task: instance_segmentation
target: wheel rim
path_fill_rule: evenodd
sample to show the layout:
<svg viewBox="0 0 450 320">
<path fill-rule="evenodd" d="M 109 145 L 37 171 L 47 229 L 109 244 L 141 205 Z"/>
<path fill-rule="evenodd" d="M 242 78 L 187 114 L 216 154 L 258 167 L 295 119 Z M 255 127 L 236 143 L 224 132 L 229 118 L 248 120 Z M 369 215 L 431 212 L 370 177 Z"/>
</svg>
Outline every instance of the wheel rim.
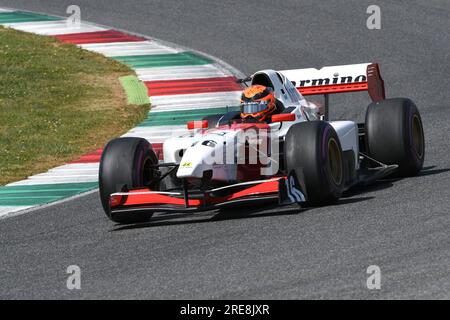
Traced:
<svg viewBox="0 0 450 320">
<path fill-rule="evenodd" d="M 333 181 L 336 185 L 340 185 L 342 183 L 343 171 L 341 157 L 341 155 L 338 144 L 334 138 L 331 138 L 328 143 L 328 167 L 331 177 Z"/>
<path fill-rule="evenodd" d="M 412 120 L 412 134 L 413 146 L 417 156 L 420 158 L 424 157 L 423 156 L 424 150 L 424 143 L 422 125 L 418 115 L 414 114 Z"/>
</svg>

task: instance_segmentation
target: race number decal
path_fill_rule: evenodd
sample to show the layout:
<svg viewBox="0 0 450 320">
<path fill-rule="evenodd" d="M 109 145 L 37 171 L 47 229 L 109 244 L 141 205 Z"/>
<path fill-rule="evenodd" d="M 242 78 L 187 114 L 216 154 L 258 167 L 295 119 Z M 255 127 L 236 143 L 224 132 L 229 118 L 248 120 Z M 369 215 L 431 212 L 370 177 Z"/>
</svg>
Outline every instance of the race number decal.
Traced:
<svg viewBox="0 0 450 320">
<path fill-rule="evenodd" d="M 300 190 L 299 185 L 296 180 L 298 180 L 297 179 L 294 172 L 291 172 L 291 173 L 286 180 L 287 190 L 287 194 L 289 198 L 292 202 L 303 202 L 306 200 L 304 195 L 303 194 Z"/>
<path fill-rule="evenodd" d="M 306 198 L 298 181 L 297 175 L 293 169 L 286 178 L 280 181 L 279 190 L 279 196 L 280 204 L 286 204 L 301 203 L 306 201 Z"/>
</svg>

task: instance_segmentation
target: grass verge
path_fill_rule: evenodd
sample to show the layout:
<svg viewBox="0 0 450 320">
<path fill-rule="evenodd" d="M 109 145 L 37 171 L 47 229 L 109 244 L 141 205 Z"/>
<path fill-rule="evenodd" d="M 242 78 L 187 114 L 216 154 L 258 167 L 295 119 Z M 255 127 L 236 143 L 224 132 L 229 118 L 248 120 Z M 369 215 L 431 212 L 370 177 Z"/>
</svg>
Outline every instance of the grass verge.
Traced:
<svg viewBox="0 0 450 320">
<path fill-rule="evenodd" d="M 149 105 L 127 105 L 127 97 L 117 78 L 127 75 L 135 75 L 133 71 L 123 64 L 98 54 L 86 51 L 70 44 L 65 44 L 50 37 L 36 35 L 0 27 L 0 185 L 19 180 L 72 160 L 77 156 L 104 146 L 109 139 L 122 134 L 146 117 Z"/>
</svg>

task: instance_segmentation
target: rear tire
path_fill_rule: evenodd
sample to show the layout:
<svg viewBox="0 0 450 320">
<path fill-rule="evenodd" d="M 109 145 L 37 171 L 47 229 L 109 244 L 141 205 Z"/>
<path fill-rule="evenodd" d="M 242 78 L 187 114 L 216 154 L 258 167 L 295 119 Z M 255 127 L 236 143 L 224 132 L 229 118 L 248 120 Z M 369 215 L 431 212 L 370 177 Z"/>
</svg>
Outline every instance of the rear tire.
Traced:
<svg viewBox="0 0 450 320">
<path fill-rule="evenodd" d="M 142 188 L 150 185 L 156 174 L 154 169 L 149 166 L 158 163 L 158 159 L 149 142 L 141 138 L 127 137 L 114 139 L 108 142 L 103 151 L 100 163 L 99 174 L 99 189 L 102 206 L 108 218 L 117 223 L 131 223 L 144 222 L 150 220 L 151 214 L 141 213 L 127 213 L 126 215 L 116 216 L 111 214 L 109 202 L 111 194 L 133 188 Z M 152 188 L 158 190 L 160 186 L 152 186 Z"/>
<path fill-rule="evenodd" d="M 385 164 L 395 164 L 399 165 L 398 175 L 402 177 L 410 176 L 414 176 L 422 169 L 425 155 L 425 146 L 422 122 L 420 114 L 414 102 L 409 99 L 403 98 L 394 98 L 372 103 L 368 107 L 366 114 L 366 144 L 369 156 Z"/>
<path fill-rule="evenodd" d="M 285 160 L 288 173 L 295 168 L 302 168 L 306 190 L 308 203 L 315 205 L 322 205 L 334 202 L 340 197 L 344 189 L 345 180 L 342 151 L 339 139 L 334 129 L 329 123 L 322 121 L 308 121 L 293 125 L 288 131 L 285 138 Z"/>
</svg>

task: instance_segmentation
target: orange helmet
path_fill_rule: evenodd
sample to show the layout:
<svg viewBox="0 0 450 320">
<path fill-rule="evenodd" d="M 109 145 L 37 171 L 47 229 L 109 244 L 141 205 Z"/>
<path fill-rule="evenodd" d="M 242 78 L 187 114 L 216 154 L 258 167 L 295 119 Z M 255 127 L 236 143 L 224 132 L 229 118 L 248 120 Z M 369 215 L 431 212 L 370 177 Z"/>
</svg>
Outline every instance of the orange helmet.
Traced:
<svg viewBox="0 0 450 320">
<path fill-rule="evenodd" d="M 261 85 L 252 85 L 244 90 L 242 94 L 241 101 L 241 118 L 245 119 L 249 117 L 253 117 L 260 121 L 263 121 L 271 114 L 276 110 L 275 99 L 272 88 Z"/>
</svg>

